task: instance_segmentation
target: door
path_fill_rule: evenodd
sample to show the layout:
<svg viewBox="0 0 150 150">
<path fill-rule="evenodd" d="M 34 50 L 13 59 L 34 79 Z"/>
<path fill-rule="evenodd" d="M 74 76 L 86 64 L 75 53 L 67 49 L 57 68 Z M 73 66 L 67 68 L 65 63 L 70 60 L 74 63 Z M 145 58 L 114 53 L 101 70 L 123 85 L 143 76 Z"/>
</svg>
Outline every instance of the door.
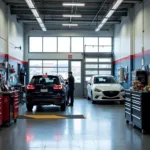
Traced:
<svg viewBox="0 0 150 150">
<path fill-rule="evenodd" d="M 72 60 L 70 60 L 69 65 L 69 71 L 72 71 L 73 75 L 75 79 L 75 89 L 74 96 L 77 97 L 83 97 L 84 88 L 83 87 L 83 82 L 82 71 L 83 69 L 82 68 L 83 64 L 82 66 L 82 61 L 76 60 L 78 61 Z"/>
</svg>

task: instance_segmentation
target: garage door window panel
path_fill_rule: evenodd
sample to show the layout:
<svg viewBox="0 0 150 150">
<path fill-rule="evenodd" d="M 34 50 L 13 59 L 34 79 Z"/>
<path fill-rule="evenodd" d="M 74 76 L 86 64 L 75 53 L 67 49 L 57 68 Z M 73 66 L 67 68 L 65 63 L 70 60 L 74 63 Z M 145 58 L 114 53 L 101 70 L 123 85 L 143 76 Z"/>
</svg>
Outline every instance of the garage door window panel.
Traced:
<svg viewBox="0 0 150 150">
<path fill-rule="evenodd" d="M 86 57 L 85 62 L 89 63 L 87 62 L 93 62 L 94 63 L 98 62 L 98 58 L 87 58 Z"/>
<path fill-rule="evenodd" d="M 43 68 L 43 74 L 47 74 L 46 73 L 50 75 L 57 75 L 57 68 Z"/>
<path fill-rule="evenodd" d="M 96 70 L 86 70 L 86 75 L 98 75 L 98 71 Z"/>
<path fill-rule="evenodd" d="M 32 67 L 42 67 L 42 60 L 30 60 L 29 62 L 29 66 Z"/>
<path fill-rule="evenodd" d="M 47 67 L 54 68 L 56 67 L 57 69 L 57 60 L 53 60 L 49 61 L 50 60 L 44 60 L 43 63 L 43 67 Z"/>
<path fill-rule="evenodd" d="M 110 69 L 111 68 L 111 64 L 100 64 L 99 67 L 101 69 L 105 68 L 106 70 L 106 68 Z"/>
<path fill-rule="evenodd" d="M 91 69 L 98 68 L 98 64 L 86 64 L 86 68 L 89 69 Z"/>
<path fill-rule="evenodd" d="M 42 73 L 42 68 L 29 68 L 30 76 L 29 74 L 30 81 L 34 75 L 41 75 Z"/>
<path fill-rule="evenodd" d="M 104 62 L 111 63 L 111 58 L 99 58 L 99 62 L 103 62 L 102 63 Z"/>
<path fill-rule="evenodd" d="M 100 70 L 99 73 L 99 75 L 111 75 L 111 71 L 104 71 Z"/>
<path fill-rule="evenodd" d="M 81 83 L 81 62 L 79 61 L 74 61 L 72 62 L 71 63 L 71 69 L 73 73 L 75 79 L 75 83 Z"/>
<path fill-rule="evenodd" d="M 64 60 L 60 60 L 59 62 L 58 60 L 58 67 L 64 67 L 68 68 L 68 61 Z"/>
</svg>

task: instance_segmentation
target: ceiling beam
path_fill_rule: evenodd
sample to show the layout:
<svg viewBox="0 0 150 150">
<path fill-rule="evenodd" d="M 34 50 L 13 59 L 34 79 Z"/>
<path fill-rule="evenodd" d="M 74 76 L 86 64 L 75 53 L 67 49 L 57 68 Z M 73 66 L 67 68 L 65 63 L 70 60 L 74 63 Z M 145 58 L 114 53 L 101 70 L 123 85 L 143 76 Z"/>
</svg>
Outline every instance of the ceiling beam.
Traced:
<svg viewBox="0 0 150 150">
<path fill-rule="evenodd" d="M 45 22 L 43 23 L 48 24 L 60 24 L 67 23 L 67 21 L 56 21 L 48 19 L 47 19 L 43 21 Z M 38 22 L 34 19 L 18 19 L 18 22 L 27 23 L 36 23 Z M 91 22 L 91 20 L 87 21 L 81 21 L 83 20 L 79 21 L 72 21 L 72 23 L 85 25 L 89 25 Z M 109 24 L 120 24 L 121 22 L 121 20 L 110 20 L 106 23 Z M 99 21 L 95 21 L 94 24 L 100 23 L 99 22 Z"/>
</svg>

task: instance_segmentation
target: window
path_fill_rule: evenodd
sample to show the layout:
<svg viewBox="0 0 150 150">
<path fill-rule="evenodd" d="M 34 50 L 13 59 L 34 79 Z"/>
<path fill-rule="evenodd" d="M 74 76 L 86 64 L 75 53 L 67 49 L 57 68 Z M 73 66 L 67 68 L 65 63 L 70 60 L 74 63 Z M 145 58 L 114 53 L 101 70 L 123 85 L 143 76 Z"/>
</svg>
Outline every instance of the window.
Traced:
<svg viewBox="0 0 150 150">
<path fill-rule="evenodd" d="M 43 68 L 43 74 L 47 74 L 46 73 L 49 75 L 57 75 L 57 68 Z"/>
<path fill-rule="evenodd" d="M 90 69 L 97 68 L 98 68 L 98 64 L 86 64 L 86 68 Z"/>
<path fill-rule="evenodd" d="M 58 52 L 70 52 L 70 37 L 58 37 Z"/>
<path fill-rule="evenodd" d="M 100 63 L 99 68 L 109 68 L 110 69 L 111 68 L 111 64 L 101 64 Z"/>
<path fill-rule="evenodd" d="M 111 77 L 95 77 L 94 79 L 94 83 L 97 84 L 117 84 L 117 82 L 115 78 Z"/>
<path fill-rule="evenodd" d="M 98 71 L 96 70 L 89 70 L 91 71 L 87 70 L 86 73 L 86 75 L 98 75 Z"/>
<path fill-rule="evenodd" d="M 104 71 L 100 70 L 99 73 L 99 75 L 111 75 L 111 71 Z"/>
<path fill-rule="evenodd" d="M 57 52 L 57 37 L 44 37 L 43 40 L 43 52 Z"/>
<path fill-rule="evenodd" d="M 65 60 L 60 60 L 62 61 L 58 60 L 58 67 L 68 67 L 68 59 L 67 61 Z"/>
<path fill-rule="evenodd" d="M 30 81 L 34 75 L 41 75 L 42 73 L 42 68 L 30 68 L 29 71 L 30 73 L 29 76 Z"/>
<path fill-rule="evenodd" d="M 46 67 L 51 67 L 49 68 L 57 67 L 57 61 L 56 60 L 52 60 L 48 61 L 50 60 L 47 60 L 43 61 L 43 66 Z"/>
<path fill-rule="evenodd" d="M 30 60 L 29 62 L 29 66 L 32 67 L 42 67 L 42 60 Z"/>
<path fill-rule="evenodd" d="M 42 78 L 42 76 L 37 76 L 33 78 L 31 82 L 31 83 L 38 84 L 45 84 L 43 83 L 48 84 L 59 84 L 59 80 L 58 77 L 53 76 L 49 76 L 45 78 Z"/>
<path fill-rule="evenodd" d="M 98 58 L 86 58 L 85 61 L 88 62 L 98 62 Z"/>
<path fill-rule="evenodd" d="M 29 44 L 29 51 L 32 52 L 42 52 L 42 37 L 30 37 L 29 41 L 30 39 Z"/>
<path fill-rule="evenodd" d="M 111 62 L 111 58 L 99 58 L 99 62 Z"/>
<path fill-rule="evenodd" d="M 99 38 L 99 52 L 111 52 L 112 50 L 112 38 Z"/>
<path fill-rule="evenodd" d="M 68 77 L 68 59 L 67 61 L 65 60 L 58 60 L 58 74 L 60 75 L 65 79 L 69 78 Z"/>
<path fill-rule="evenodd" d="M 91 77 L 86 77 L 85 81 L 86 79 L 86 81 L 90 82 Z"/>
<path fill-rule="evenodd" d="M 81 83 L 81 62 L 79 61 L 75 61 L 71 62 L 71 70 L 73 70 L 73 72 L 75 79 L 75 83 Z"/>
<path fill-rule="evenodd" d="M 85 52 L 98 52 L 98 38 L 92 37 L 86 37 L 85 39 L 84 37 L 84 42 Z"/>
<path fill-rule="evenodd" d="M 68 68 L 58 68 L 58 74 L 60 75 L 65 79 L 69 78 L 68 77 Z"/>
<path fill-rule="evenodd" d="M 106 38 L 108 37 L 101 38 L 100 36 L 99 41 L 99 45 L 107 46 L 111 46 L 112 44 L 112 38 Z"/>
<path fill-rule="evenodd" d="M 83 52 L 83 38 L 81 37 L 72 37 L 71 40 L 71 51 L 74 52 Z"/>
</svg>

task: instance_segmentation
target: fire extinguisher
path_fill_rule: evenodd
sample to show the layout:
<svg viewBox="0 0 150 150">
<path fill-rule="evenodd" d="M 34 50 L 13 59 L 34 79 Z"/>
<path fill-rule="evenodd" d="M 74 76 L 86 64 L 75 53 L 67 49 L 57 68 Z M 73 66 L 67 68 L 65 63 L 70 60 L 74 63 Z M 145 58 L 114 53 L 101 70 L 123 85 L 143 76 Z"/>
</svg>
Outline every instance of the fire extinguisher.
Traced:
<svg viewBox="0 0 150 150">
<path fill-rule="evenodd" d="M 15 73 L 15 68 L 14 70 L 13 64 L 10 70 L 10 73 Z"/>
<path fill-rule="evenodd" d="M 128 79 L 128 73 L 125 73 L 124 77 L 124 81 L 127 81 Z"/>
</svg>

